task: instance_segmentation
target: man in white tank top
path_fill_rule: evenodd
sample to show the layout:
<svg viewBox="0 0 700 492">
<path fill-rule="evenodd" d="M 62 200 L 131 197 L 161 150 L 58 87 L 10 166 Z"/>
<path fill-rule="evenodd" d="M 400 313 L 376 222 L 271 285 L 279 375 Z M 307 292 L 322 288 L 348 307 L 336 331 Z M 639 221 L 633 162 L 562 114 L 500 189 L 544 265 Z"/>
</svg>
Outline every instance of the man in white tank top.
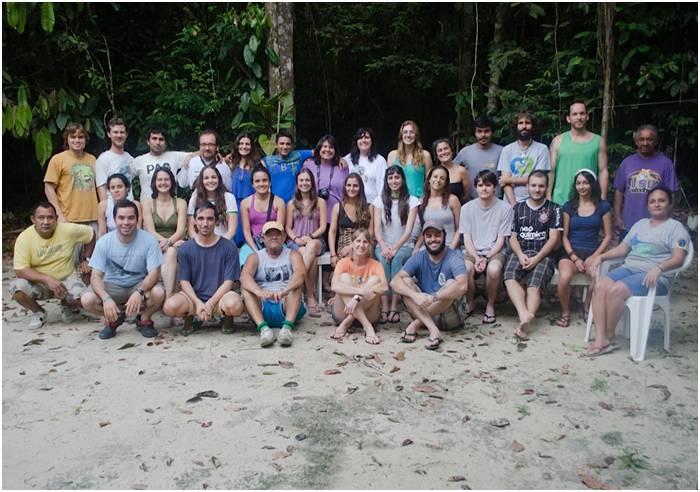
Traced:
<svg viewBox="0 0 700 492">
<path fill-rule="evenodd" d="M 293 343 L 291 330 L 306 312 L 302 299 L 302 292 L 306 271 L 302 257 L 298 252 L 283 247 L 286 236 L 281 222 L 271 221 L 263 225 L 262 236 L 265 248 L 249 255 L 241 272 L 241 291 L 245 307 L 250 317 L 255 323 L 260 334 L 260 346 L 267 347 L 275 342 L 275 335 L 272 328 L 280 328 L 277 338 L 282 346 L 289 346 Z"/>
</svg>

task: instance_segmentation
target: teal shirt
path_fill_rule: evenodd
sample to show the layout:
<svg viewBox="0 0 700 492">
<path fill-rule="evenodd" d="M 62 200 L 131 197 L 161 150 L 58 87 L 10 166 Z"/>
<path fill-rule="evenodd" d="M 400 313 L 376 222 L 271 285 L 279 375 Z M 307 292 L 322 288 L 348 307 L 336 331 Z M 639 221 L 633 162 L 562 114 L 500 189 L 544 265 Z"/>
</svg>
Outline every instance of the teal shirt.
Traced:
<svg viewBox="0 0 700 492">
<path fill-rule="evenodd" d="M 406 179 L 409 195 L 419 198 L 423 197 L 423 191 L 426 172 L 425 164 L 423 164 L 419 167 L 414 166 L 413 163 L 402 164 L 399 158 L 397 156 L 393 164 L 399 166 L 403 169 Z"/>
</svg>

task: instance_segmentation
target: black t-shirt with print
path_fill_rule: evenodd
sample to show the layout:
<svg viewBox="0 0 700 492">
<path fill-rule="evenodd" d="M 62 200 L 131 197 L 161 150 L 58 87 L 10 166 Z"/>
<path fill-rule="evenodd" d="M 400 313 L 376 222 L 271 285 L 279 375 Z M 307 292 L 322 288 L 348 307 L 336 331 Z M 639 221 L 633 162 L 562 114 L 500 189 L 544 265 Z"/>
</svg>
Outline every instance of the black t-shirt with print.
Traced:
<svg viewBox="0 0 700 492">
<path fill-rule="evenodd" d="M 529 199 L 525 201 L 517 204 L 514 208 L 514 218 L 512 231 L 517 237 L 521 248 L 524 252 L 528 251 L 539 252 L 550 238 L 549 232 L 551 228 L 561 230 L 563 227 L 561 207 L 547 199 L 538 209 L 533 209 L 529 204 Z"/>
</svg>

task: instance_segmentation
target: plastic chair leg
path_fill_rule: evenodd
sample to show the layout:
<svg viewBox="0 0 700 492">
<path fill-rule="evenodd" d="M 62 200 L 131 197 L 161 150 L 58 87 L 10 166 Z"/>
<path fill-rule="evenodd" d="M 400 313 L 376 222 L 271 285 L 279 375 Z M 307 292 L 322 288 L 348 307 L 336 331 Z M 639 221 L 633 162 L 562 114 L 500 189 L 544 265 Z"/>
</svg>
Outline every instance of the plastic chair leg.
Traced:
<svg viewBox="0 0 700 492">
<path fill-rule="evenodd" d="M 317 294 L 318 302 L 319 306 L 323 306 L 322 295 L 323 292 L 322 287 L 322 265 L 319 264 L 318 267 L 317 289 Z"/>
</svg>

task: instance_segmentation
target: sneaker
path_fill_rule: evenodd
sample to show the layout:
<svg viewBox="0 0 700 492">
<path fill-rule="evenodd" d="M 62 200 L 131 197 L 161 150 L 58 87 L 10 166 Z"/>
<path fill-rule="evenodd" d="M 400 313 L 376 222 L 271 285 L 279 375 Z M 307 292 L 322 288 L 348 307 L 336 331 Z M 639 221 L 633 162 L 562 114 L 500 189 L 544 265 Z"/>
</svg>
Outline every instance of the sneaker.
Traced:
<svg viewBox="0 0 700 492">
<path fill-rule="evenodd" d="M 42 327 L 46 322 L 47 316 L 45 311 L 42 311 L 34 313 L 30 316 L 29 325 L 29 329 L 36 330 Z"/>
<path fill-rule="evenodd" d="M 269 327 L 265 327 L 260 333 L 260 343 L 261 347 L 265 347 L 269 346 L 273 344 L 275 340 L 275 335 L 273 330 Z"/>
<path fill-rule="evenodd" d="M 69 324 L 74 323 L 80 320 L 80 312 L 74 310 L 68 306 L 61 306 L 61 319 L 64 324 Z"/>
<path fill-rule="evenodd" d="M 281 346 L 291 346 L 293 339 L 291 330 L 288 328 L 280 328 L 277 338 Z"/>
<path fill-rule="evenodd" d="M 141 320 L 140 315 L 136 320 L 136 326 L 138 330 L 142 336 L 147 338 L 151 338 L 155 337 L 158 333 L 154 326 L 153 320 Z"/>
<path fill-rule="evenodd" d="M 112 338 L 116 335 L 116 330 L 125 320 L 125 313 L 120 311 L 118 317 L 116 321 L 112 322 L 105 323 L 104 327 L 99 333 L 99 338 L 104 340 Z"/>
<path fill-rule="evenodd" d="M 231 316 L 225 316 L 221 325 L 220 329 L 223 334 L 230 334 L 234 332 L 233 321 L 233 317 Z"/>
</svg>

